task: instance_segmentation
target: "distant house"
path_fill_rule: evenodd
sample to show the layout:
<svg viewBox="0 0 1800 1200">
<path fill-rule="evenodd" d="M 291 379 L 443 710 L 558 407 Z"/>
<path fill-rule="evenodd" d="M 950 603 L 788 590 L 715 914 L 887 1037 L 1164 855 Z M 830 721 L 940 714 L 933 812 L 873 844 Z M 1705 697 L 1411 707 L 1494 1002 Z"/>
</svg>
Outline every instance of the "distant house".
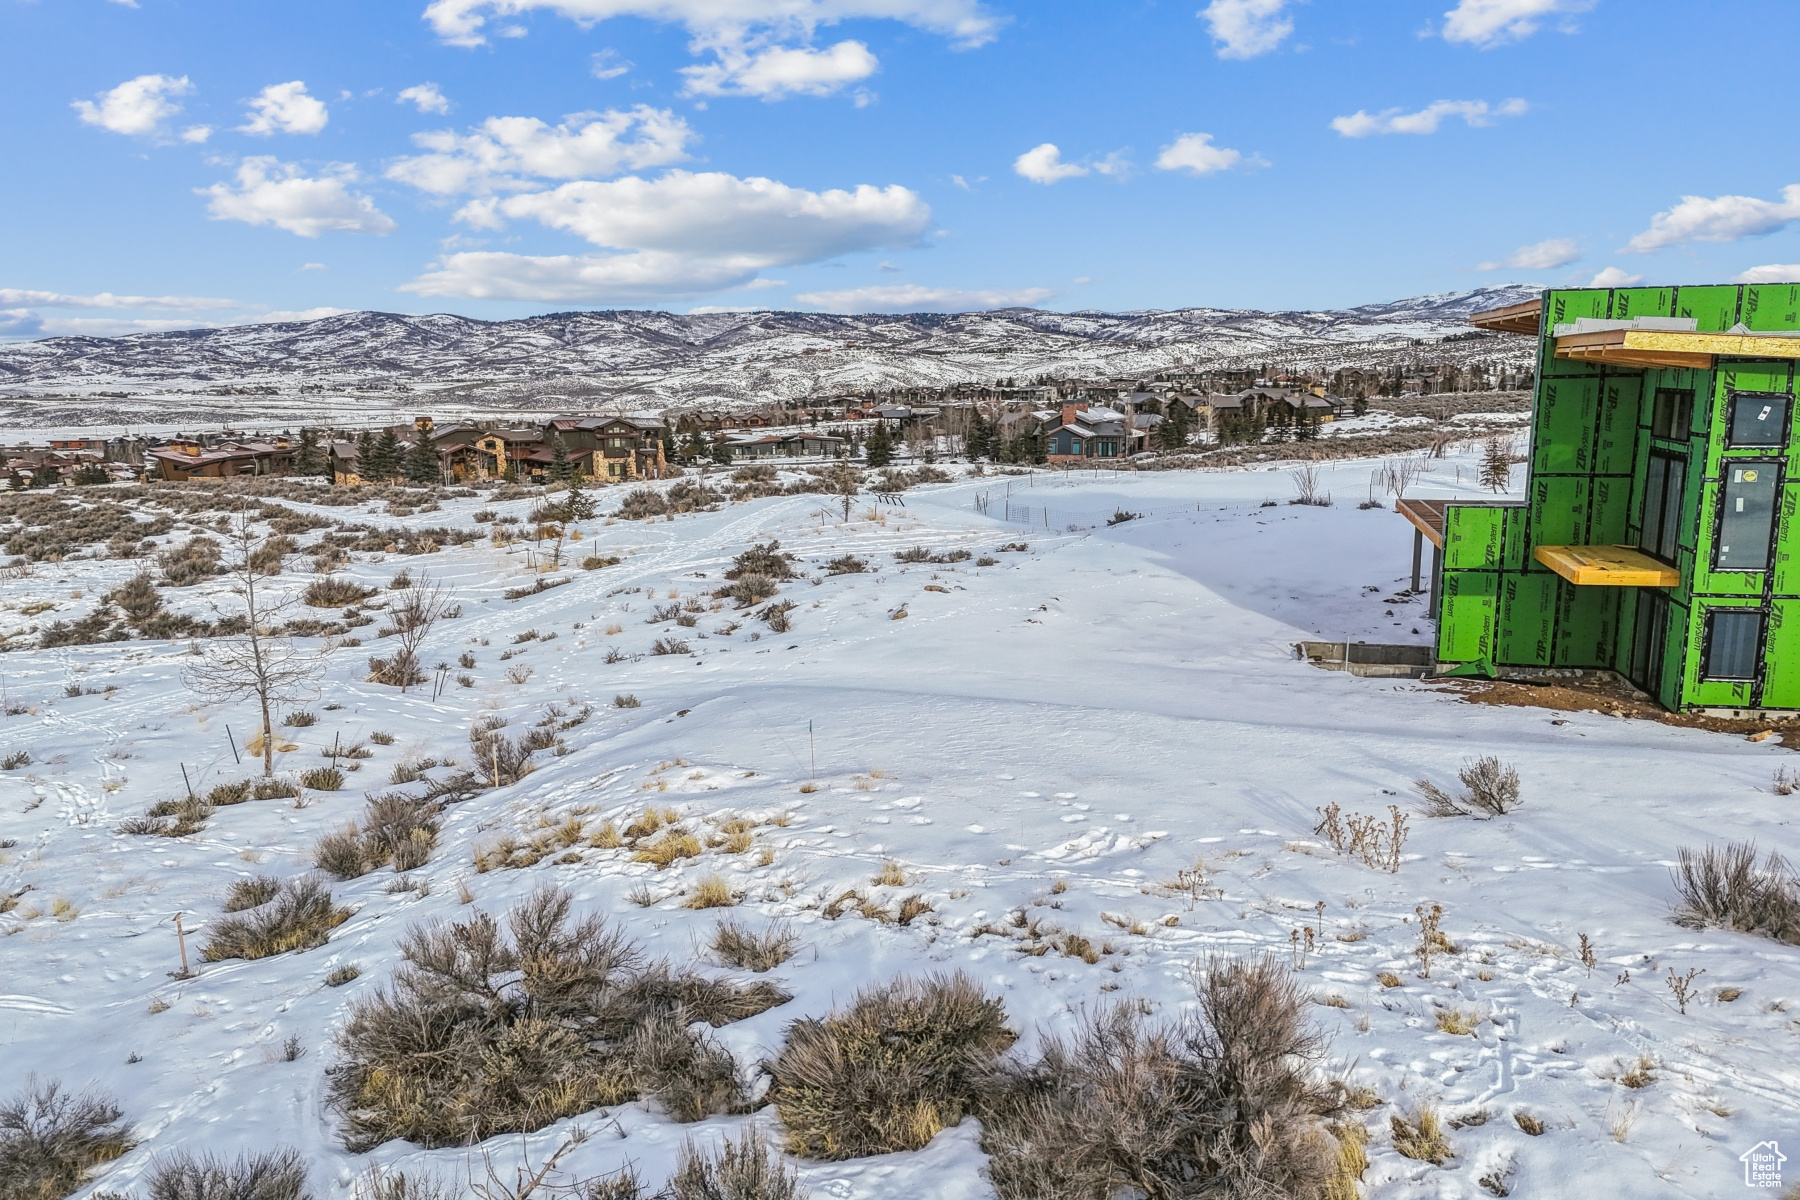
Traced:
<svg viewBox="0 0 1800 1200">
<path fill-rule="evenodd" d="M 615 415 L 588 417 L 557 417 L 546 423 L 541 438 L 548 448 L 554 437 L 561 437 L 572 461 L 581 451 L 584 463 L 583 472 L 614 483 L 644 478 L 662 478 L 668 468 L 663 444 L 669 428 L 661 418 L 641 415 Z"/>
<path fill-rule="evenodd" d="M 1145 434 L 1140 430 L 1127 431 L 1124 415 L 1111 409 L 1086 407 L 1070 404 L 1062 407 L 1059 420 L 1044 429 L 1046 460 L 1051 463 L 1069 463 L 1095 459 L 1110 459 L 1129 454 L 1141 447 Z"/>
<path fill-rule="evenodd" d="M 284 438 L 276 441 L 222 442 L 212 446 L 202 446 L 198 441 L 178 441 L 146 451 L 146 463 L 164 481 L 180 481 L 196 478 L 225 478 L 255 475 L 287 475 L 291 469 L 292 451 Z"/>
<path fill-rule="evenodd" d="M 734 458 L 759 459 L 778 457 L 825 457 L 838 455 L 845 448 L 846 438 L 811 431 L 791 434 L 741 435 L 728 439 L 726 444 Z"/>
</svg>

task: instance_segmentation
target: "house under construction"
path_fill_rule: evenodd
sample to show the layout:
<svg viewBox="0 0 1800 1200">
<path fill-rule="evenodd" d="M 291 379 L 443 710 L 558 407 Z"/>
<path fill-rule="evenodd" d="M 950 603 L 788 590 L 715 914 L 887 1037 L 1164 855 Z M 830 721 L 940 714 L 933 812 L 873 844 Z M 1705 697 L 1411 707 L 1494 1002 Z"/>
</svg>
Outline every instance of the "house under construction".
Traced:
<svg viewBox="0 0 1800 1200">
<path fill-rule="evenodd" d="M 1438 672 L 1520 674 L 1547 668 L 1612 669 L 1674 710 L 1800 710 L 1800 461 L 1794 450 L 1794 376 L 1800 353 L 1800 284 L 1549 290 L 1539 300 L 1478 314 L 1471 321 L 1483 329 L 1535 336 L 1540 346 L 1524 503 L 1399 502 L 1400 510 L 1433 545 L 1432 589 L 1439 616 L 1435 654 Z"/>
</svg>

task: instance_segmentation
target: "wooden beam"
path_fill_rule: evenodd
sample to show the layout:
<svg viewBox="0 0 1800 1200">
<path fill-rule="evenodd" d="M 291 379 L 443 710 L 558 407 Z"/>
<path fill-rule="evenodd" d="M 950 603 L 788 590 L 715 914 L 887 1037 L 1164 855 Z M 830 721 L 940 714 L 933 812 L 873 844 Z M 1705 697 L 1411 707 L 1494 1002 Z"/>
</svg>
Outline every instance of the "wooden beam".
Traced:
<svg viewBox="0 0 1800 1200">
<path fill-rule="evenodd" d="M 1598 586 L 1677 587 L 1682 582 L 1679 571 L 1633 547 L 1620 545 L 1589 545 L 1585 546 L 1539 546 L 1534 548 L 1534 558 L 1577 586 Z"/>
<path fill-rule="evenodd" d="M 1475 313 L 1469 317 L 1469 323 L 1475 327 L 1491 331 L 1512 333 L 1536 336 L 1540 329 L 1542 300 L 1538 298 L 1525 302 Z"/>
</svg>

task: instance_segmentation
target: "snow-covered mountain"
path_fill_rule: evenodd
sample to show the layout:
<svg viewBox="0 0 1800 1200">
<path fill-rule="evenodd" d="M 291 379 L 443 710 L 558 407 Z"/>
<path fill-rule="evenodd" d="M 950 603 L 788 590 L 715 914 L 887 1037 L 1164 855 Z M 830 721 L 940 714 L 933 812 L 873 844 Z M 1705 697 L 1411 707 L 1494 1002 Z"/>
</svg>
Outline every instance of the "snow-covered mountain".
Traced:
<svg viewBox="0 0 1800 1200">
<path fill-rule="evenodd" d="M 311 321 L 106 337 L 63 337 L 0 347 L 0 392 L 17 424 L 52 409 L 60 421 L 79 414 L 82 398 L 105 399 L 114 419 L 294 413 L 416 403 L 428 391 L 444 408 L 539 409 L 577 403 L 617 403 L 656 407 L 699 404 L 738 405 L 868 388 L 926 386 L 1010 378 L 1146 375 L 1179 366 L 1376 365 L 1419 353 L 1418 345 L 1465 331 L 1468 313 L 1528 298 L 1530 289 L 1507 287 L 1434 295 L 1338 311 L 1268 312 L 1203 308 L 1172 311 L 1055 313 L 1029 309 L 960 314 L 840 315 L 771 311 L 685 315 L 640 311 L 568 312 L 494 323 L 446 314 L 417 316 L 360 311 Z M 1432 352 L 1438 358 L 1523 361 L 1530 351 L 1523 339 L 1495 338 L 1452 343 Z"/>
</svg>

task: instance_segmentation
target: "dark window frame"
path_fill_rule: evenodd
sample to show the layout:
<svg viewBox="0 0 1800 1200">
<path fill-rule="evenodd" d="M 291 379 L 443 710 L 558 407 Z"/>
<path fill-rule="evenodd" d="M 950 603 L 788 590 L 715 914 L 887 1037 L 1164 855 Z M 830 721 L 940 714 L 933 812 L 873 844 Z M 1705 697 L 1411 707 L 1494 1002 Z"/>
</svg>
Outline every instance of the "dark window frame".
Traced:
<svg viewBox="0 0 1800 1200">
<path fill-rule="evenodd" d="M 1691 389 L 1657 388 L 1653 395 L 1651 423 L 1651 437 L 1662 440 L 1685 441 L 1693 437 L 1693 423 L 1696 401 L 1695 391 Z"/>
<path fill-rule="evenodd" d="M 1654 698 L 1660 698 L 1664 677 L 1671 606 L 1667 592 L 1656 589 L 1644 588 L 1639 590 L 1632 641 L 1631 680 Z"/>
<path fill-rule="evenodd" d="M 1714 515 L 1712 545 L 1709 568 L 1714 573 L 1765 574 L 1772 570 L 1781 512 L 1782 493 L 1786 483 L 1783 458 L 1746 457 L 1726 458 L 1720 464 L 1722 472 L 1754 465 L 1767 467 L 1775 472 L 1774 493 L 1767 537 L 1767 551 L 1762 565 L 1758 567 L 1735 567 L 1719 565 L 1727 508 L 1726 503 L 1728 480 L 1722 475 L 1717 486 L 1718 501 Z"/>
<path fill-rule="evenodd" d="M 1783 393 L 1734 391 L 1727 397 L 1724 449 L 1775 450 L 1785 449 L 1790 442 L 1793 417 L 1793 396 Z M 1779 403 L 1784 410 L 1778 440 L 1768 443 L 1738 443 L 1733 436 L 1736 423 L 1736 410 L 1740 400 L 1748 400 L 1754 403 Z"/>
<path fill-rule="evenodd" d="M 1640 523 L 1639 549 L 1652 556 L 1671 565 L 1678 565 L 1680 546 L 1680 519 L 1685 496 L 1690 458 L 1686 453 L 1652 449 L 1648 462 L 1653 463 L 1659 460 L 1680 468 L 1681 484 L 1674 498 L 1674 523 L 1671 531 L 1668 492 L 1669 468 L 1664 469 L 1659 494 L 1651 495 L 1651 489 L 1656 477 L 1653 467 L 1647 465 L 1645 480 L 1646 490 Z M 1658 535 L 1655 545 L 1648 544 L 1655 505 L 1655 529 Z M 1665 544 L 1671 553 L 1663 554 Z"/>
<path fill-rule="evenodd" d="M 1699 678 L 1702 682 L 1755 683 L 1760 679 L 1767 644 L 1769 610 L 1760 607 L 1716 606 L 1704 610 L 1701 651 L 1699 665 Z M 1751 658 L 1749 675 L 1715 675 L 1711 671 L 1715 634 L 1715 619 L 1721 615 L 1729 617 L 1750 616 L 1757 618 L 1757 636 Z"/>
</svg>

